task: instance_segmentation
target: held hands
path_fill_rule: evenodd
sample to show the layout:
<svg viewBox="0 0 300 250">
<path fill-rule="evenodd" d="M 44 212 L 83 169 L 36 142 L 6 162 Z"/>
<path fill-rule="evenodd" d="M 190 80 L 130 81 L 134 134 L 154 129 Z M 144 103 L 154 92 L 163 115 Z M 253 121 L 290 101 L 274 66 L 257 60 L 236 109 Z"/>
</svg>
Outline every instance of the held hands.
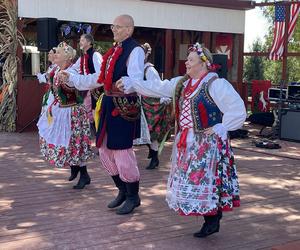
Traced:
<svg viewBox="0 0 300 250">
<path fill-rule="evenodd" d="M 120 90 L 118 91 L 124 92 L 124 85 L 122 81 L 122 78 L 120 78 L 116 83 L 116 88 Z"/>
<path fill-rule="evenodd" d="M 60 84 L 66 85 L 69 81 L 70 73 L 67 72 L 63 70 L 59 72 L 58 75 L 58 80 Z"/>
<path fill-rule="evenodd" d="M 211 127 L 206 129 L 205 128 L 204 134 L 207 134 L 205 135 L 209 136 L 215 133 L 213 129 L 213 127 Z"/>
<path fill-rule="evenodd" d="M 47 78 L 46 80 L 45 74 L 37 73 L 36 75 L 40 84 L 47 83 Z"/>
</svg>

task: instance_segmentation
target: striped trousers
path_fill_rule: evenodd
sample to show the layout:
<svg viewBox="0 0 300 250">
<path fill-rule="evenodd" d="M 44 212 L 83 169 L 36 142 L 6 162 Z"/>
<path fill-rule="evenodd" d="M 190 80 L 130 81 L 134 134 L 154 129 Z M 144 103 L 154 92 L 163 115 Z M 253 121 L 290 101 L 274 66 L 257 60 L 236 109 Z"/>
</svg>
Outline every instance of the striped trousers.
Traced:
<svg viewBox="0 0 300 250">
<path fill-rule="evenodd" d="M 100 148 L 99 149 L 99 153 L 100 161 L 102 165 L 108 173 L 112 176 L 119 175 L 121 180 L 128 183 L 139 181 L 140 177 L 139 169 L 138 168 L 135 154 L 132 148 L 121 150 L 112 150 L 107 148 L 107 138 L 105 134 L 105 137 Z"/>
</svg>

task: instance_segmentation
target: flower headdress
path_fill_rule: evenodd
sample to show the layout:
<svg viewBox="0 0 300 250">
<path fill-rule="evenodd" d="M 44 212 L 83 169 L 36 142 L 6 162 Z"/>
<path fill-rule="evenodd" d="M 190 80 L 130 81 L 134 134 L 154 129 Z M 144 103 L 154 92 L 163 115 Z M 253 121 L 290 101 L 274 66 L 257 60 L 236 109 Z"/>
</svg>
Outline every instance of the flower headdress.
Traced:
<svg viewBox="0 0 300 250">
<path fill-rule="evenodd" d="M 197 53 L 200 57 L 203 62 L 205 62 L 209 70 L 210 68 L 211 70 L 211 63 L 208 58 L 205 54 L 203 50 L 203 48 L 198 42 L 196 43 L 192 46 L 189 48 L 189 52 L 197 52 Z"/>
<path fill-rule="evenodd" d="M 62 42 L 58 44 L 57 48 L 62 48 L 64 50 L 65 54 L 67 54 L 72 60 L 75 56 L 76 55 L 76 51 L 69 45 L 65 42 Z"/>
</svg>

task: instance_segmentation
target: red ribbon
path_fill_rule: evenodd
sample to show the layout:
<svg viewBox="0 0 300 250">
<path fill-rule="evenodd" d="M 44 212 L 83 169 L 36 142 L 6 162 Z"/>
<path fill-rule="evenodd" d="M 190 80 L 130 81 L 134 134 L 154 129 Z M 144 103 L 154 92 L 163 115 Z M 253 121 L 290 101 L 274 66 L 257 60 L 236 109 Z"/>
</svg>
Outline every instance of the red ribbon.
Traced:
<svg viewBox="0 0 300 250">
<path fill-rule="evenodd" d="M 104 89 L 108 91 L 110 91 L 112 87 L 112 82 L 113 74 L 116 62 L 122 53 L 123 52 L 123 48 L 119 46 L 117 46 L 112 48 L 103 56 L 103 60 L 101 66 L 101 72 L 97 82 L 101 84 L 102 82 L 104 85 Z M 108 60 L 111 59 L 111 60 L 109 63 Z M 109 65 L 106 64 L 108 63 Z"/>
</svg>

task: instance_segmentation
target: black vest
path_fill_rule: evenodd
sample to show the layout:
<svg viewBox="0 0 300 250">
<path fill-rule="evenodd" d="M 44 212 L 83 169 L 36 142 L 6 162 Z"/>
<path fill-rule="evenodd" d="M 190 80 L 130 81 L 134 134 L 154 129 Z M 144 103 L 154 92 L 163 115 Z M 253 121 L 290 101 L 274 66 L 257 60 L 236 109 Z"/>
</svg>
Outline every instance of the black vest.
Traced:
<svg viewBox="0 0 300 250">
<path fill-rule="evenodd" d="M 101 148 L 105 134 L 107 135 L 107 149 L 118 150 L 131 148 L 133 145 L 133 140 L 140 137 L 140 118 L 133 121 L 126 120 L 119 114 L 116 115 L 116 107 L 114 102 L 116 102 L 116 97 L 104 95 L 102 101 L 101 105 L 101 109 L 100 120 L 96 137 L 96 146 Z M 136 41 L 131 38 L 129 38 L 122 42 L 122 46 L 123 50 L 116 63 L 113 75 L 113 84 L 123 76 L 128 76 L 127 71 L 127 66 L 126 64 L 130 54 L 134 48 L 140 45 Z M 126 98 L 129 103 L 138 102 L 138 95 L 132 95 L 134 96 L 122 97 L 121 96 L 122 100 Z"/>
<path fill-rule="evenodd" d="M 94 47 L 92 47 L 88 49 L 86 53 L 88 54 L 88 65 L 89 73 L 92 74 L 96 72 L 94 66 L 93 59 L 93 55 L 95 51 L 93 48 Z M 81 65 L 80 66 L 81 74 L 84 74 L 84 64 L 83 64 Z"/>
</svg>

